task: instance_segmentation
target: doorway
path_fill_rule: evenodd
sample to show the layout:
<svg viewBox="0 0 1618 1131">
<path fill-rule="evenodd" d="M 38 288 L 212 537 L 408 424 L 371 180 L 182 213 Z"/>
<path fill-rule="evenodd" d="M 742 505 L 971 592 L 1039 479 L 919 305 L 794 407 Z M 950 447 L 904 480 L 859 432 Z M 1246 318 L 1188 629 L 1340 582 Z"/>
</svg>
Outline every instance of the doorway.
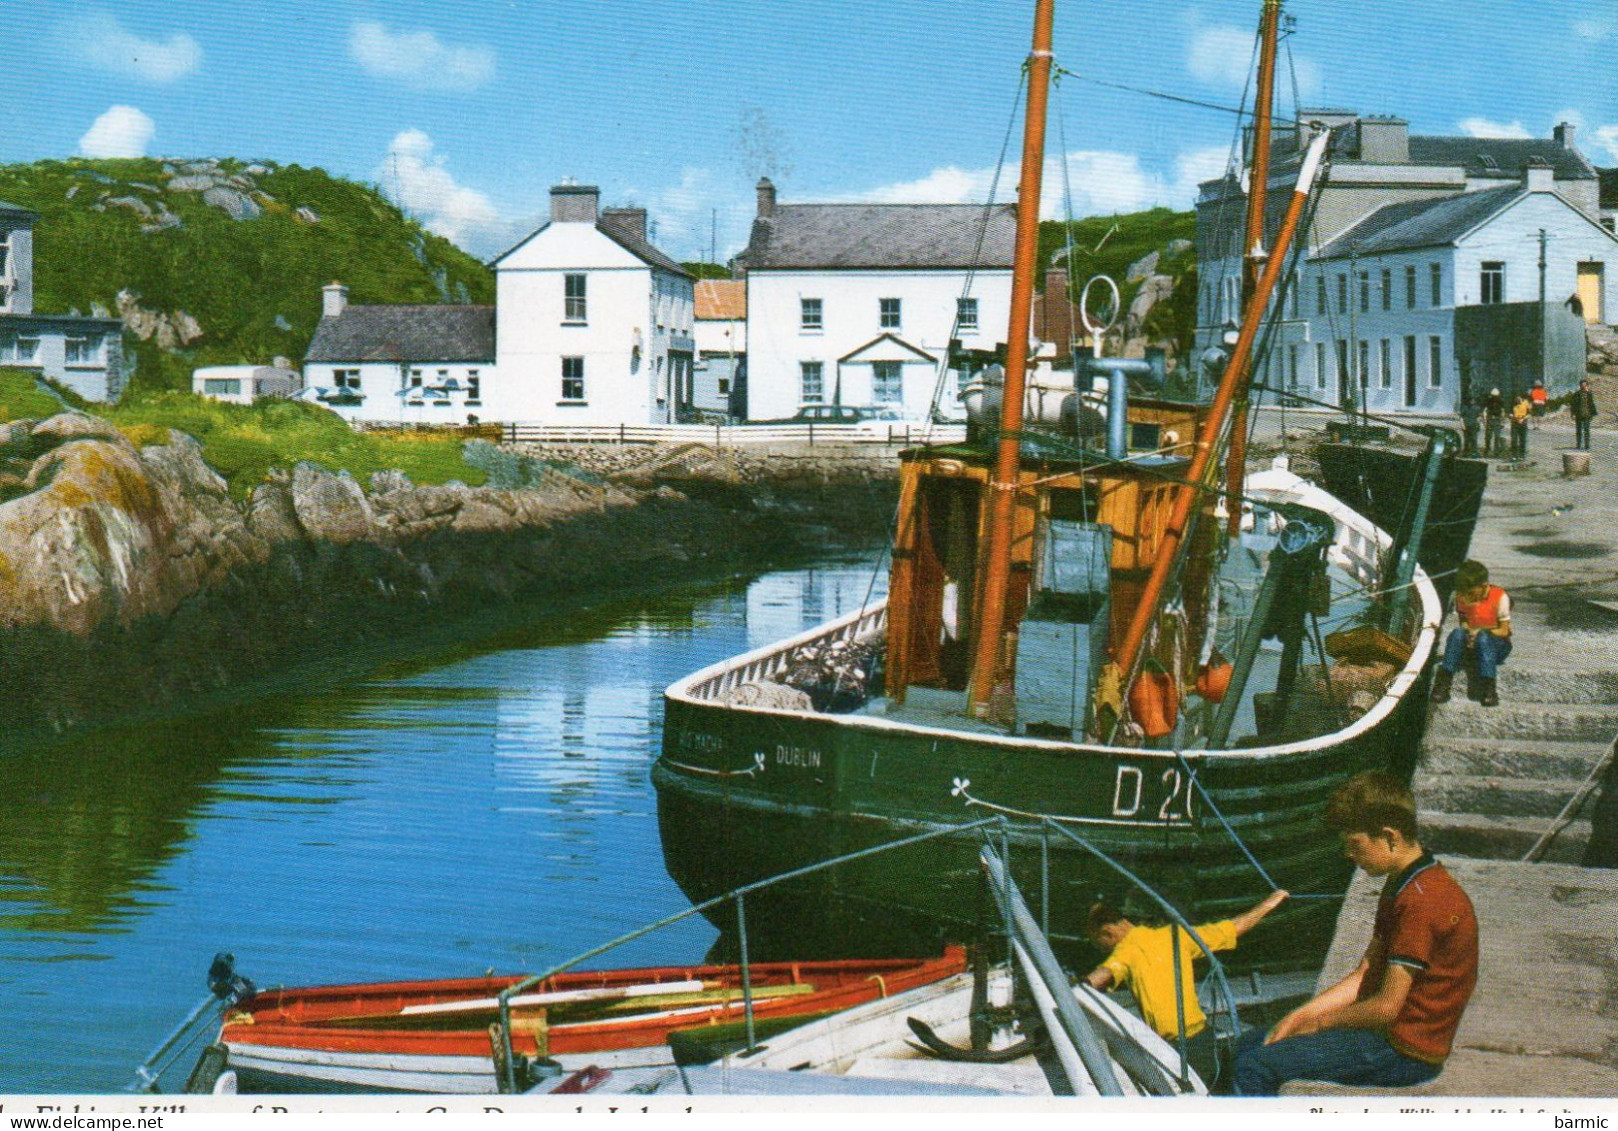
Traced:
<svg viewBox="0 0 1618 1131">
<path fill-rule="evenodd" d="M 1577 293 L 1583 308 L 1584 318 L 1587 323 L 1600 323 L 1605 321 L 1604 290 L 1604 262 L 1584 262 L 1577 265 Z"/>
</svg>

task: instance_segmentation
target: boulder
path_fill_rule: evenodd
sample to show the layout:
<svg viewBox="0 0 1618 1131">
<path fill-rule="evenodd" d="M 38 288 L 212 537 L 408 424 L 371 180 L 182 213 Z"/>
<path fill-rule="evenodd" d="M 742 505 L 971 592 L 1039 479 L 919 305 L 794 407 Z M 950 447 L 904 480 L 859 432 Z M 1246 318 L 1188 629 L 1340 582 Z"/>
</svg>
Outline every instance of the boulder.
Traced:
<svg viewBox="0 0 1618 1131">
<path fill-rule="evenodd" d="M 262 213 L 262 207 L 248 196 L 239 190 L 221 185 L 216 185 L 203 191 L 202 202 L 206 205 L 223 211 L 234 220 L 241 221 L 257 219 Z"/>
<path fill-rule="evenodd" d="M 1126 282 L 1133 283 L 1148 279 L 1155 274 L 1162 254 L 1157 251 L 1152 251 L 1130 265 L 1126 272 Z"/>
<path fill-rule="evenodd" d="M 247 506 L 246 524 L 253 534 L 270 546 L 296 542 L 304 537 L 293 502 L 289 478 L 283 474 L 272 478 L 254 489 Z"/>
<path fill-rule="evenodd" d="M 1192 252 L 1194 248 L 1193 240 L 1179 238 L 1171 241 L 1166 245 L 1165 254 L 1170 258 L 1178 258 Z"/>
<path fill-rule="evenodd" d="M 1165 300 L 1173 294 L 1176 284 L 1172 277 L 1164 275 L 1152 275 L 1143 282 L 1128 310 L 1125 326 L 1127 336 L 1137 336 L 1151 310 L 1160 302 Z"/>
<path fill-rule="evenodd" d="M 183 174 L 172 177 L 167 183 L 167 187 L 170 191 L 179 192 L 203 192 L 215 188 L 218 184 L 217 179 L 211 175 L 203 174 Z"/>
<path fill-rule="evenodd" d="M 320 217 L 313 209 L 306 206 L 299 206 L 295 212 L 296 216 L 305 223 L 314 224 L 319 223 Z"/>
<path fill-rule="evenodd" d="M 291 486 L 292 503 L 298 524 L 309 538 L 339 544 L 377 538 L 381 531 L 368 500 L 358 484 L 345 472 L 335 474 L 307 461 L 300 461 L 293 470 Z"/>
<path fill-rule="evenodd" d="M 370 492 L 373 496 L 382 494 L 411 489 L 413 485 L 409 478 L 404 472 L 393 469 L 375 471 L 370 477 Z"/>
</svg>

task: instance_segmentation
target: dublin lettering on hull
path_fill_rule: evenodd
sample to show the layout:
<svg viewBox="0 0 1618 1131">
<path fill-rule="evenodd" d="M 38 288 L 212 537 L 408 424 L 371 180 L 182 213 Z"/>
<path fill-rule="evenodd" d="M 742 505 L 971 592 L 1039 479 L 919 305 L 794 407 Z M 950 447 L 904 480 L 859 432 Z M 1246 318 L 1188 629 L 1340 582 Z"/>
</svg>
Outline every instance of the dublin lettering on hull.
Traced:
<svg viewBox="0 0 1618 1131">
<path fill-rule="evenodd" d="M 778 745 L 775 749 L 775 764 L 781 766 L 812 769 L 819 769 L 822 764 L 822 754 L 818 749 L 796 746 Z"/>
</svg>

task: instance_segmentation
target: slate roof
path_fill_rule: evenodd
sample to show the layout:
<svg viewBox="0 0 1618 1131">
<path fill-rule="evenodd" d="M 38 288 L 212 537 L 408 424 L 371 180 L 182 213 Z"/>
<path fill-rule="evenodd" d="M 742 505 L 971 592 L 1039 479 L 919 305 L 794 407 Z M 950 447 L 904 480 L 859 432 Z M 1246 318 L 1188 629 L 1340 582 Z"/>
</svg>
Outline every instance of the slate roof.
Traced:
<svg viewBox="0 0 1618 1131">
<path fill-rule="evenodd" d="M 1360 256 L 1381 254 L 1398 250 L 1446 245 L 1455 241 L 1523 195 L 1526 191 L 1522 185 L 1509 185 L 1498 188 L 1432 199 L 1390 204 L 1376 210 L 1315 253 L 1311 258 L 1316 260 L 1347 258 L 1355 249 Z"/>
<path fill-rule="evenodd" d="M 492 362 L 495 358 L 495 307 L 444 305 L 349 305 L 339 316 L 321 318 L 305 356 L 305 362 L 353 362 L 376 361 L 401 362 Z"/>
<path fill-rule="evenodd" d="M 1530 161 L 1537 157 L 1552 166 L 1558 179 L 1591 179 L 1597 176 L 1593 167 L 1576 149 L 1567 148 L 1555 139 L 1486 139 L 1467 137 L 1413 135 L 1408 138 L 1411 164 L 1462 166 L 1468 176 L 1508 176 L 1519 179 Z"/>
<path fill-rule="evenodd" d="M 746 286 L 744 281 L 708 279 L 699 281 L 695 284 L 695 317 L 700 320 L 741 320 L 746 318 Z"/>
<path fill-rule="evenodd" d="M 984 226 L 983 204 L 791 204 L 776 206 L 772 215 L 755 219 L 749 244 L 741 259 L 749 269 L 952 268 L 1011 268 L 1014 259 L 1015 206 L 994 205 L 979 249 L 979 232 Z"/>
</svg>

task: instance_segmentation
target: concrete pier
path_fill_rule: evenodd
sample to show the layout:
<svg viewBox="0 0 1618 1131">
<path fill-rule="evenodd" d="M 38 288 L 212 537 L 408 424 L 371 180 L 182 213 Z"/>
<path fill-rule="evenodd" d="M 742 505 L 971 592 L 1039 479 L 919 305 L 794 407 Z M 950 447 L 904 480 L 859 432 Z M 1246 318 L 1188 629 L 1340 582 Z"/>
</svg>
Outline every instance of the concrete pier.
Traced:
<svg viewBox="0 0 1618 1131">
<path fill-rule="evenodd" d="M 1471 553 L 1513 597 L 1514 651 L 1500 673 L 1500 706 L 1489 709 L 1467 699 L 1464 679 L 1457 677 L 1454 698 L 1431 714 L 1413 782 L 1425 844 L 1436 852 L 1473 899 L 1480 925 L 1480 980 L 1445 1069 L 1435 1081 L 1402 1095 L 1618 1097 L 1618 870 L 1581 867 L 1592 836 L 1591 816 L 1618 730 L 1618 446 L 1611 431 L 1595 430 L 1592 475 L 1564 479 L 1561 452 L 1572 448 L 1572 425 L 1552 419 L 1531 433 L 1529 463 L 1493 465 Z M 1337 933 L 1319 983 L 1322 989 L 1352 971 L 1364 954 L 1382 881 L 1358 873 L 1339 918 Z M 1387 1094 L 1298 1081 L 1283 1089 L 1287 1095 Z"/>
</svg>

